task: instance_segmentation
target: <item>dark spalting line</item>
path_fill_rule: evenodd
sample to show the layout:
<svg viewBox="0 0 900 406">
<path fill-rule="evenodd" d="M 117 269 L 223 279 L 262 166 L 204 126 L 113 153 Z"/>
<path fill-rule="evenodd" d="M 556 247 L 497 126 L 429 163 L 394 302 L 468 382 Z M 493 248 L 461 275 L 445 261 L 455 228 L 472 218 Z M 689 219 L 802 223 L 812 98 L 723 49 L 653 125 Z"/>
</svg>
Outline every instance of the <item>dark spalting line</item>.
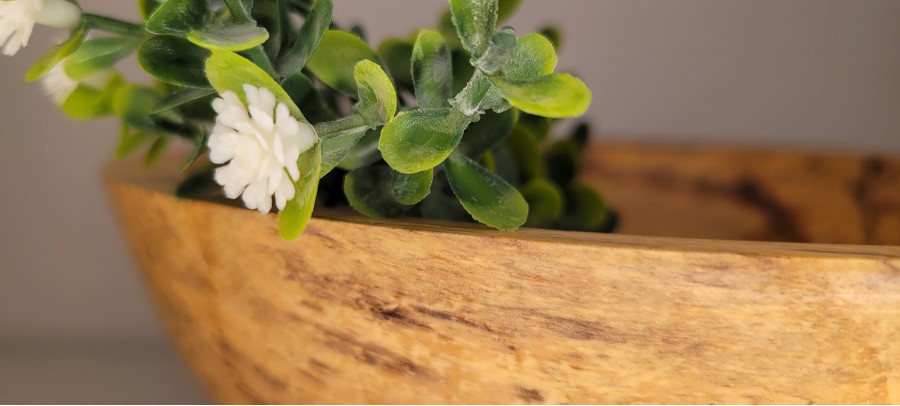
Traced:
<svg viewBox="0 0 900 406">
<path fill-rule="evenodd" d="M 863 161 L 862 166 L 861 173 L 854 186 L 853 191 L 853 197 L 860 215 L 863 234 L 865 244 L 870 244 L 874 242 L 878 219 L 880 216 L 880 209 L 870 201 L 869 194 L 880 175 L 884 172 L 886 163 L 881 159 L 874 157 L 869 157 Z"/>
<path fill-rule="evenodd" d="M 536 312 L 531 313 L 543 319 L 542 325 L 546 328 L 568 338 L 587 341 L 598 340 L 611 344 L 623 343 L 626 342 L 626 334 L 619 330 L 601 323 L 558 316 L 548 315 Z"/>
<path fill-rule="evenodd" d="M 495 330 L 486 325 L 473 322 L 446 312 L 431 309 L 421 306 L 411 306 L 417 312 L 431 317 L 460 324 L 487 332 L 491 334 L 498 334 Z"/>
<path fill-rule="evenodd" d="M 312 357 L 311 356 L 308 360 L 310 365 L 311 365 L 317 368 L 327 371 L 331 371 L 332 369 L 331 367 L 317 359 Z"/>
<path fill-rule="evenodd" d="M 809 238 L 804 235 L 796 221 L 796 217 L 793 212 L 782 204 L 754 179 L 748 176 L 740 177 L 736 182 L 724 183 L 717 183 L 707 179 L 699 178 L 682 178 L 670 171 L 663 169 L 653 169 L 635 173 L 631 173 L 611 171 L 596 163 L 592 169 L 607 178 L 616 178 L 623 180 L 633 178 L 660 190 L 689 190 L 701 195 L 735 200 L 743 204 L 755 207 L 764 213 L 769 220 L 771 231 L 775 233 L 777 241 L 790 242 L 811 242 Z"/>
<path fill-rule="evenodd" d="M 518 396 L 523 400 L 529 403 L 538 403 L 543 402 L 546 400 L 539 391 L 535 389 L 531 389 L 520 387 L 518 390 Z"/>
<path fill-rule="evenodd" d="M 343 244 L 330 236 L 326 234 L 321 232 L 318 228 L 308 228 L 306 231 L 307 234 L 316 238 L 323 240 L 328 248 L 338 248 L 343 247 Z"/>
<path fill-rule="evenodd" d="M 303 369 L 297 369 L 298 372 L 310 380 L 320 385 L 325 383 L 324 382 L 324 381 L 317 376 Z"/>
<path fill-rule="evenodd" d="M 894 273 L 900 275 L 900 268 L 899 268 L 890 261 L 886 260 L 882 262 L 884 263 L 884 265 L 890 269 Z"/>
<path fill-rule="evenodd" d="M 237 369 L 235 360 L 247 366 L 260 378 L 274 388 L 280 390 L 284 390 L 288 387 L 285 382 L 276 378 L 270 373 L 248 357 L 234 349 L 234 347 L 223 338 L 219 336 L 217 343 L 219 349 L 222 355 L 222 361 L 229 369 L 233 371 Z"/>
<path fill-rule="evenodd" d="M 405 312 L 399 309 L 387 310 L 380 310 L 372 307 L 373 314 L 382 319 L 398 323 L 407 326 L 419 328 L 427 330 L 433 330 L 430 326 L 414 319 Z"/>
<path fill-rule="evenodd" d="M 355 358 L 371 365 L 376 366 L 393 373 L 416 376 L 423 379 L 432 379 L 433 375 L 428 369 L 417 364 L 408 358 L 375 344 L 361 342 L 346 334 L 332 330 L 316 323 L 315 327 L 331 340 L 326 340 L 325 345 L 336 351 Z"/>
<path fill-rule="evenodd" d="M 240 382 L 236 380 L 234 384 L 235 389 L 242 395 L 249 399 L 251 404 L 263 405 L 271 403 L 266 401 L 261 397 L 257 394 L 248 388 Z"/>
</svg>

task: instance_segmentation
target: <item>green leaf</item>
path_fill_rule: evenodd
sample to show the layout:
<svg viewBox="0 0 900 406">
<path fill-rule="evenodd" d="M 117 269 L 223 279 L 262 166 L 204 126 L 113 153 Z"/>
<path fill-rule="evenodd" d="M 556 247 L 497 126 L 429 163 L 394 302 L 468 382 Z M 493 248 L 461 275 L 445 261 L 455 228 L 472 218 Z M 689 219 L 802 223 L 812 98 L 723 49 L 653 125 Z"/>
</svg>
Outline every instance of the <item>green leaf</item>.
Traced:
<svg viewBox="0 0 900 406">
<path fill-rule="evenodd" d="M 121 126 L 120 136 L 116 150 L 116 156 L 119 158 L 124 158 L 136 151 L 139 146 L 155 138 L 156 135 L 145 133 L 134 128 L 123 122 Z"/>
<path fill-rule="evenodd" d="M 332 0 L 316 0 L 306 17 L 305 22 L 298 32 L 296 37 L 293 41 L 292 47 L 280 56 L 277 63 L 279 73 L 286 76 L 298 71 L 306 65 L 325 36 L 332 20 L 333 8 L 333 4 Z"/>
<path fill-rule="evenodd" d="M 529 207 L 529 212 L 528 219 L 525 225 L 529 227 L 548 227 L 552 225 L 554 221 L 562 215 L 564 207 L 564 201 L 562 192 L 558 186 L 554 183 L 541 178 L 536 178 L 521 188 L 520 191 L 528 203 Z"/>
<path fill-rule="evenodd" d="M 141 43 L 139 39 L 124 37 L 105 37 L 85 41 L 76 51 L 65 59 L 65 70 L 67 75 L 74 80 L 79 81 L 92 75 L 111 68 L 117 63 L 134 52 Z"/>
<path fill-rule="evenodd" d="M 552 118 L 564 118 L 581 116 L 586 112 L 591 102 L 591 92 L 581 80 L 568 74 L 554 74 L 530 81 L 510 81 L 497 77 L 491 77 L 491 82 L 499 89 L 503 96 L 511 105 L 527 113 Z"/>
<path fill-rule="evenodd" d="M 590 125 L 586 122 L 581 122 L 574 128 L 568 138 L 573 141 L 578 147 L 579 151 L 583 151 L 587 146 L 590 140 Z"/>
<path fill-rule="evenodd" d="M 521 3 L 521 0 L 499 0 L 498 11 L 498 23 L 502 23 L 512 16 L 519 7 Z"/>
<path fill-rule="evenodd" d="M 534 178 L 541 176 L 543 172 L 543 162 L 541 158 L 540 146 L 536 137 L 529 129 L 518 125 L 508 136 L 506 144 L 509 148 L 513 157 L 518 164 L 518 178 L 523 182 L 527 182 Z"/>
<path fill-rule="evenodd" d="M 107 83 L 103 89 L 97 89 L 81 83 L 66 100 L 62 105 L 62 109 L 66 115 L 75 120 L 84 120 L 96 118 L 108 115 L 113 112 L 113 101 L 118 90 L 125 83 L 121 75 L 114 75 Z"/>
<path fill-rule="evenodd" d="M 518 110 L 511 109 L 502 113 L 498 113 L 490 111 L 481 116 L 479 121 L 471 124 L 465 132 L 461 142 L 461 151 L 471 157 L 477 157 L 493 148 L 504 140 L 510 133 L 517 123 L 518 117 Z"/>
<path fill-rule="evenodd" d="M 150 133 L 160 133 L 162 132 L 151 119 L 150 113 L 161 98 L 160 94 L 155 90 L 145 86 L 129 84 L 121 88 L 116 94 L 113 105 L 113 109 L 123 122 L 140 131 Z"/>
<path fill-rule="evenodd" d="M 301 177 L 294 183 L 295 189 L 295 196 L 286 205 L 284 209 L 279 212 L 277 224 L 279 234 L 285 241 L 293 241 L 299 238 L 305 230 L 311 218 L 318 190 L 322 155 L 321 143 L 316 143 L 313 148 L 300 155 L 298 162 Z"/>
<path fill-rule="evenodd" d="M 303 106 L 303 113 L 310 122 L 314 124 L 337 119 L 338 117 L 324 101 L 319 91 L 307 77 L 302 73 L 298 72 L 284 79 L 281 83 L 281 85 L 297 106 Z"/>
<path fill-rule="evenodd" d="M 440 108 L 448 106 L 448 100 L 452 97 L 453 73 L 452 55 L 446 42 L 439 32 L 422 30 L 419 34 L 411 55 L 411 75 L 414 85 L 416 98 L 420 108 Z"/>
<path fill-rule="evenodd" d="M 413 89 L 413 81 L 411 73 L 411 62 L 413 50 L 413 44 L 404 40 L 394 39 L 389 39 L 382 42 L 378 48 L 377 53 L 392 75 L 398 87 L 406 89 Z"/>
<path fill-rule="evenodd" d="M 138 59 L 143 69 L 156 78 L 164 82 L 185 87 L 200 88 L 209 88 L 210 86 L 204 71 L 205 62 L 211 52 L 199 47 L 182 38 L 171 36 L 154 36 L 144 42 L 138 50 Z"/>
<path fill-rule="evenodd" d="M 431 187 L 434 175 L 433 168 L 425 171 L 414 174 L 403 174 L 395 171 L 391 171 L 391 193 L 395 200 L 400 203 L 406 205 L 414 205 L 420 202 L 430 194 Z"/>
<path fill-rule="evenodd" d="M 82 21 L 70 34 L 66 40 L 53 47 L 50 52 L 45 55 L 34 64 L 28 71 L 25 76 L 25 81 L 32 82 L 38 80 L 44 76 L 65 58 L 73 53 L 84 41 L 88 31 L 86 22 Z"/>
<path fill-rule="evenodd" d="M 193 30 L 201 28 L 204 24 L 210 12 L 211 7 L 210 0 L 166 0 L 154 11 L 147 21 L 146 28 L 149 32 L 162 35 L 166 34 L 184 36 Z"/>
<path fill-rule="evenodd" d="M 521 184 L 519 177 L 519 166 L 509 146 L 505 144 L 500 144 L 491 151 L 490 151 L 493 157 L 494 167 L 493 172 L 497 173 L 502 178 L 512 185 L 517 186 Z"/>
<path fill-rule="evenodd" d="M 354 72 L 354 79 L 357 84 L 359 101 L 354 107 L 354 112 L 364 118 L 371 127 L 381 126 L 393 119 L 397 109 L 397 95 L 391 80 L 379 65 L 369 60 L 362 60 L 355 65 Z"/>
<path fill-rule="evenodd" d="M 506 27 L 496 32 L 492 37 L 485 53 L 473 64 L 486 75 L 493 75 L 500 71 L 515 49 L 518 40 L 515 32 L 511 27 Z"/>
<path fill-rule="evenodd" d="M 269 38 L 269 34 L 267 30 L 258 26 L 255 22 L 246 24 L 235 24 L 218 27 L 206 27 L 198 30 L 194 30 L 189 33 L 187 37 L 189 41 L 201 47 L 212 50 L 239 51 L 247 50 L 263 44 Z"/>
<path fill-rule="evenodd" d="M 361 139 L 357 140 L 353 146 L 344 155 L 344 159 L 337 165 L 342 169 L 349 171 L 365 167 L 370 166 L 382 159 L 381 153 L 378 149 L 378 144 L 381 134 L 381 128 L 374 130 L 369 130 Z"/>
<path fill-rule="evenodd" d="M 150 113 L 150 114 L 154 115 L 173 110 L 182 106 L 199 100 L 204 99 L 216 94 L 215 90 L 209 89 L 203 89 L 187 88 L 175 92 L 166 97 L 154 106 Z"/>
<path fill-rule="evenodd" d="M 392 187 L 392 170 L 383 164 L 371 167 L 353 171 L 346 175 L 344 182 L 344 192 L 351 206 L 361 214 L 372 217 L 396 217 L 406 212 L 409 208 L 396 201 L 391 193 Z"/>
<path fill-rule="evenodd" d="M 323 176 L 328 173 L 342 161 L 356 144 L 362 139 L 371 128 L 360 116 L 352 115 L 348 117 L 330 122 L 319 123 L 315 127 L 317 132 L 322 140 L 323 157 L 322 174 Z"/>
<path fill-rule="evenodd" d="M 141 14 L 143 20 L 147 21 L 150 17 L 159 7 L 163 2 L 159 0 L 138 0 L 138 7 Z"/>
<path fill-rule="evenodd" d="M 171 138 L 163 136 L 159 136 L 161 137 L 157 137 L 153 144 L 151 145 L 146 154 L 144 160 L 145 165 L 151 165 L 158 161 L 162 154 L 171 141 Z"/>
<path fill-rule="evenodd" d="M 343 31 L 331 30 L 325 33 L 319 45 L 312 54 L 307 63 L 307 67 L 320 79 L 329 86 L 342 92 L 351 97 L 356 97 L 358 92 L 354 75 L 354 69 L 357 63 L 363 60 L 369 60 L 380 64 L 378 56 L 368 45 L 355 35 Z"/>
<path fill-rule="evenodd" d="M 529 212 L 528 204 L 521 194 L 512 186 L 500 177 L 481 166 L 462 154 L 454 154 L 446 161 L 445 170 L 450 186 L 462 205 L 472 216 L 476 220 L 491 227 L 505 231 L 514 230 L 522 226 L 526 222 Z"/>
<path fill-rule="evenodd" d="M 557 55 L 553 45 L 547 38 L 539 34 L 531 33 L 520 38 L 509 58 L 504 65 L 502 72 L 503 77 L 507 80 L 514 81 L 524 81 L 535 80 L 551 74 L 555 71 L 558 61 Z"/>
<path fill-rule="evenodd" d="M 470 120 L 454 109 L 421 109 L 399 115 L 383 129 L 379 147 L 386 162 L 395 170 L 402 173 L 411 174 L 420 172 L 433 168 L 449 157 L 461 140 L 464 131 Z"/>
<path fill-rule="evenodd" d="M 560 184 L 565 185 L 572 181 L 577 176 L 579 165 L 580 151 L 578 146 L 573 140 L 559 140 L 551 145 L 544 153 L 544 159 L 549 178 Z"/>
<path fill-rule="evenodd" d="M 192 166 L 202 153 L 206 146 L 208 139 L 205 134 L 199 133 L 194 140 L 194 147 L 179 169 L 179 173 L 183 173 L 190 169 L 191 165 Z"/>
<path fill-rule="evenodd" d="M 551 26 L 541 29 L 540 34 L 548 39 L 556 49 L 560 49 L 562 45 L 563 35 L 559 28 Z"/>
<path fill-rule="evenodd" d="M 472 221 L 472 217 L 461 204 L 458 199 L 454 196 L 447 183 L 446 177 L 438 177 L 433 181 L 431 193 L 424 199 L 419 207 L 421 215 L 424 218 L 447 221 Z"/>
<path fill-rule="evenodd" d="M 287 105 L 293 116 L 299 120 L 306 120 L 300 110 L 283 88 L 268 74 L 252 62 L 233 52 L 215 50 L 207 60 L 205 72 L 212 86 L 221 94 L 230 91 L 234 92 L 243 102 L 247 103 L 246 96 L 244 90 L 244 85 L 250 85 L 254 87 L 269 89 L 274 95 L 276 100 Z"/>
<path fill-rule="evenodd" d="M 487 49 L 491 37 L 494 33 L 498 17 L 498 0 L 450 0 L 450 7 L 452 15 L 452 20 L 464 48 L 470 52 L 475 59 L 480 58 Z"/>
<path fill-rule="evenodd" d="M 589 186 L 578 182 L 574 182 L 565 188 L 566 209 L 564 217 L 560 220 L 560 226 L 564 229 L 578 231 L 594 231 L 601 227 L 606 219 L 608 210 L 602 196 Z"/>
</svg>

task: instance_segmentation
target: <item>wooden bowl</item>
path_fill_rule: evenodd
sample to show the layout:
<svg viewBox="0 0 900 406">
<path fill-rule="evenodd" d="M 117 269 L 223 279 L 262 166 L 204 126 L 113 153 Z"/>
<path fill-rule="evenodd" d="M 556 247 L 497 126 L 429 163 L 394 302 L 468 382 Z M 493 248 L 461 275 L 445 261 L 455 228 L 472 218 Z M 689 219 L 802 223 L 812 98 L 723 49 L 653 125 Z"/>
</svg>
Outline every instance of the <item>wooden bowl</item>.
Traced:
<svg viewBox="0 0 900 406">
<path fill-rule="evenodd" d="M 622 214 L 622 235 L 609 235 L 533 230 L 503 233 L 472 225 L 406 220 L 375 220 L 341 212 L 320 212 L 298 243 L 283 243 L 276 234 L 274 217 L 214 202 L 177 200 L 173 195 L 176 175 L 126 162 L 114 164 L 104 173 L 122 224 L 169 329 L 185 357 L 218 402 L 235 403 L 900 403 L 900 159 L 765 151 L 607 144 L 593 149 L 585 165 L 585 180 L 599 186 Z M 799 243 L 745 242 L 749 240 L 803 241 Z"/>
</svg>

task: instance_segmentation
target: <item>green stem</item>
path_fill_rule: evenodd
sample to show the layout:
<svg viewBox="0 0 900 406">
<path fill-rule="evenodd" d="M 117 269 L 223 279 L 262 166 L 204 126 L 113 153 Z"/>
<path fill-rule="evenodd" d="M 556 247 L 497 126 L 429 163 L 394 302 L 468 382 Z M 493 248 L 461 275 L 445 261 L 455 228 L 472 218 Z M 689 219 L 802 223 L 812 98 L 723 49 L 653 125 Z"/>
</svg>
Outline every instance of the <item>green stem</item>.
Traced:
<svg viewBox="0 0 900 406">
<path fill-rule="evenodd" d="M 242 24 L 249 23 L 252 19 L 250 11 L 245 6 L 243 0 L 225 0 L 226 5 L 231 12 L 234 19 L 235 23 Z"/>
<path fill-rule="evenodd" d="M 366 121 L 364 118 L 356 114 L 353 114 L 347 117 L 332 121 L 324 122 L 314 125 L 315 128 L 320 137 L 324 139 L 329 138 L 335 138 L 368 130 L 372 128 Z"/>
<path fill-rule="evenodd" d="M 138 38 L 146 37 L 148 34 L 143 25 L 124 21 L 94 14 L 87 13 L 83 16 L 91 28 L 105 31 L 116 34 Z"/>
</svg>

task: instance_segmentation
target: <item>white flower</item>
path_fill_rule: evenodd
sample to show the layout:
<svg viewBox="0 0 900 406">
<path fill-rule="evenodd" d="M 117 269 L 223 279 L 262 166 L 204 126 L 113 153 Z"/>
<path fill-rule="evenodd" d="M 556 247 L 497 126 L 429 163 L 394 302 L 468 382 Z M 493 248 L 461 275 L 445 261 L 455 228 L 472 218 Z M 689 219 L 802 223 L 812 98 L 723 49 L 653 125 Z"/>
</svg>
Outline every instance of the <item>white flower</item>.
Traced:
<svg viewBox="0 0 900 406">
<path fill-rule="evenodd" d="M 65 59 L 56 65 L 42 78 L 41 82 L 45 91 L 57 104 L 62 105 L 80 84 L 93 89 L 100 90 L 106 87 L 113 75 L 114 70 L 110 69 L 104 70 L 89 76 L 80 81 L 71 78 L 65 71 Z"/>
<path fill-rule="evenodd" d="M 35 22 L 59 28 L 71 29 L 79 23 L 81 16 L 81 10 L 75 5 L 64 0 L 0 0 L 0 44 L 3 48 L 3 53 L 8 56 L 15 55 L 19 50 L 27 45 L 32 33 Z"/>
<path fill-rule="evenodd" d="M 218 164 L 229 163 L 215 171 L 215 181 L 223 186 L 228 198 L 234 199 L 241 195 L 246 207 L 267 213 L 271 210 L 273 194 L 278 209 L 284 209 L 286 202 L 293 198 L 295 193 L 293 182 L 299 179 L 298 157 L 317 142 L 318 137 L 313 127 L 304 121 L 299 121 L 292 116 L 287 106 L 283 103 L 276 104 L 275 96 L 267 89 L 244 85 L 244 90 L 249 107 L 245 107 L 234 92 L 226 92 L 211 104 L 218 115 L 216 123 L 208 142 L 211 161 Z"/>
<path fill-rule="evenodd" d="M 78 82 L 70 77 L 66 73 L 64 67 L 64 63 L 59 63 L 42 78 L 41 82 L 45 91 L 57 104 L 62 105 L 74 91 L 78 87 Z"/>
</svg>

